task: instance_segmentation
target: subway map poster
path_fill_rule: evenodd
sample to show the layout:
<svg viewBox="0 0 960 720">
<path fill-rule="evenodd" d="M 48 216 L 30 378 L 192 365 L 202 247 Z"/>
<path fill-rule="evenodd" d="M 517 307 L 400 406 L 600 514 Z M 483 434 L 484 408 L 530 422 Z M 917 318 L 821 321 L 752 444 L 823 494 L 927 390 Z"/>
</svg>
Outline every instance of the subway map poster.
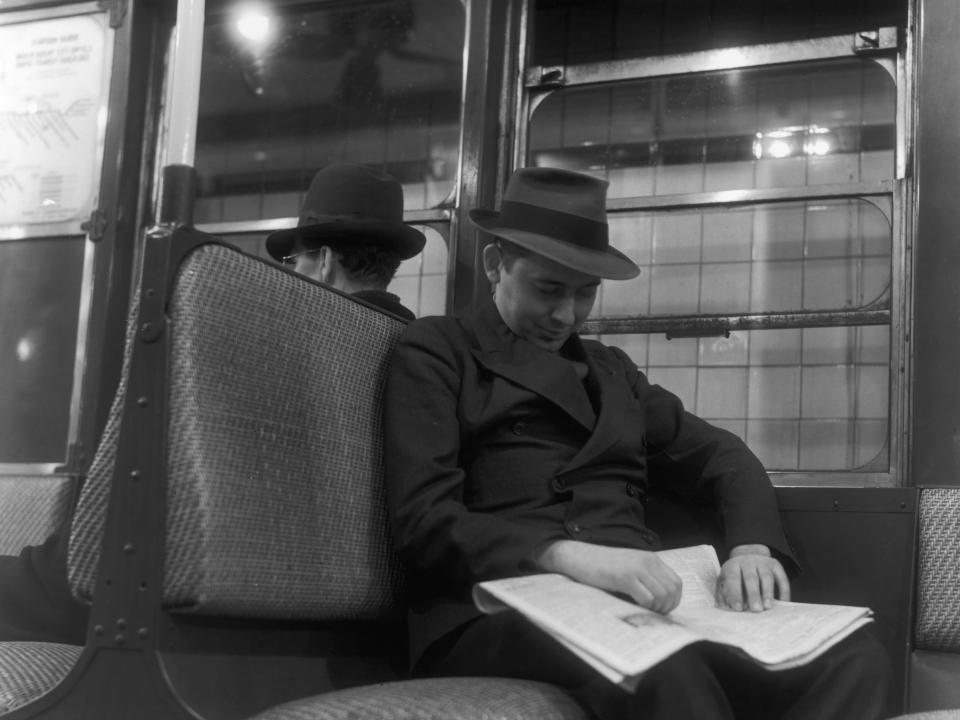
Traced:
<svg viewBox="0 0 960 720">
<path fill-rule="evenodd" d="M 105 13 L 100 13 L 0 24 L 0 239 L 33 236 L 53 228 L 60 235 L 79 231 L 79 224 L 87 219 L 96 203 L 106 119 L 112 36 Z"/>
</svg>

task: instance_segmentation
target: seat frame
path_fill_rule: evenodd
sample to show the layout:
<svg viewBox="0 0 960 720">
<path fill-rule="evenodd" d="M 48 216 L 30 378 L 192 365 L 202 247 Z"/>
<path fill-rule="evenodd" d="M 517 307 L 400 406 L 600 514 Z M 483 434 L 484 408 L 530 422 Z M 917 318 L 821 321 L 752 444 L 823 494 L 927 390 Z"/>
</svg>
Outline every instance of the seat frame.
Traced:
<svg viewBox="0 0 960 720">
<path fill-rule="evenodd" d="M 261 656 L 265 667 L 277 656 L 303 656 L 302 677 L 284 680 L 290 689 L 302 695 L 320 692 L 307 678 L 317 672 L 308 657 L 311 648 L 335 643 L 340 632 L 334 624 L 305 621 L 245 621 L 212 617 L 197 618 L 165 611 L 162 606 L 166 521 L 166 452 L 169 345 L 166 310 L 178 267 L 193 250 L 206 244 L 229 244 L 188 227 L 155 226 L 147 232 L 127 385 L 122 402 L 122 417 L 85 647 L 74 667 L 52 691 L 4 715 L 4 720 L 87 717 L 92 710 L 101 719 L 137 717 L 144 720 L 198 717 L 172 682 L 178 653 Z M 344 629 L 352 644 L 367 647 L 384 639 L 380 633 L 357 637 L 356 628 Z M 387 670 L 373 682 L 395 679 Z M 296 697 L 278 695 L 270 703 Z M 262 709 L 263 701 L 250 707 L 251 712 Z"/>
<path fill-rule="evenodd" d="M 160 657 L 161 633 L 167 614 L 161 608 L 166 521 L 165 440 L 168 345 L 165 310 L 176 268 L 187 254 L 202 244 L 217 242 L 214 238 L 182 228 L 159 226 L 147 231 L 137 317 L 119 437 L 85 647 L 77 662 L 62 682 L 43 696 L 5 715 L 5 720 L 28 718 L 73 719 L 87 716 L 95 709 L 100 718 L 195 718 L 167 680 Z"/>
</svg>

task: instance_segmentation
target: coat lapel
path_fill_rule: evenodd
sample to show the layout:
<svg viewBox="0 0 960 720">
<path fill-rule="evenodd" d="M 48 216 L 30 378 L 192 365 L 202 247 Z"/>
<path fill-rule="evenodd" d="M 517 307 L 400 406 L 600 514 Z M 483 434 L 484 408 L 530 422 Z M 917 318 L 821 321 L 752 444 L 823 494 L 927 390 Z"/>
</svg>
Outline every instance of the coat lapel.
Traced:
<svg viewBox="0 0 960 720">
<path fill-rule="evenodd" d="M 624 420 L 629 399 L 629 391 L 624 383 L 617 378 L 623 373 L 623 369 L 606 355 L 599 353 L 587 351 L 585 355 L 589 369 L 588 383 L 592 383 L 591 391 L 599 394 L 600 411 L 595 427 L 587 442 L 562 471 L 567 472 L 577 469 L 607 449 L 619 440 L 624 430 Z"/>
<path fill-rule="evenodd" d="M 576 375 L 572 363 L 555 353 L 547 352 L 514 335 L 504 323 L 492 301 L 487 301 L 476 315 L 477 324 L 475 329 L 479 347 L 472 350 L 474 357 L 490 371 L 547 399 L 576 420 L 589 430 L 593 429 L 596 423 L 596 416 L 582 381 Z"/>
</svg>

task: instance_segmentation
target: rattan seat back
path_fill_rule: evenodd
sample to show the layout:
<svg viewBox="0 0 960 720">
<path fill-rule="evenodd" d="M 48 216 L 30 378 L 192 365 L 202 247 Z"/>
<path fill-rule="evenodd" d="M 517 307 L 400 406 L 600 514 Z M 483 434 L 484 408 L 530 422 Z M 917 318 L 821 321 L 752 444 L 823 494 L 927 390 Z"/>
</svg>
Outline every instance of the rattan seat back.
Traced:
<svg viewBox="0 0 960 720">
<path fill-rule="evenodd" d="M 287 619 L 377 619 L 395 613 L 402 584 L 400 565 L 391 548 L 383 494 L 380 404 L 387 361 L 404 322 L 223 244 L 205 244 L 191 251 L 176 270 L 169 294 L 164 330 L 169 346 L 165 451 L 167 500 L 163 601 L 164 607 L 217 615 Z M 101 463 L 86 481 L 79 503 L 71 544 L 72 579 L 79 596 L 92 596 L 113 463 Z"/>
</svg>

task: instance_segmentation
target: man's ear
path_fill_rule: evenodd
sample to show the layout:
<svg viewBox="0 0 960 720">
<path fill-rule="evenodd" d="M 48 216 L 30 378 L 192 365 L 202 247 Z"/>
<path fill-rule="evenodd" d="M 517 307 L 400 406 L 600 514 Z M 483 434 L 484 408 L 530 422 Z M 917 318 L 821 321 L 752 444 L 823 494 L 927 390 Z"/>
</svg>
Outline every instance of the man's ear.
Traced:
<svg viewBox="0 0 960 720">
<path fill-rule="evenodd" d="M 483 248 L 482 257 L 485 274 L 491 284 L 499 283 L 502 266 L 502 258 L 500 250 L 495 243 L 491 243 Z"/>
<path fill-rule="evenodd" d="M 320 247 L 318 252 L 314 255 L 318 270 L 317 273 L 319 281 L 328 284 L 333 284 L 335 271 L 335 257 L 332 249 L 325 245 Z"/>
</svg>

